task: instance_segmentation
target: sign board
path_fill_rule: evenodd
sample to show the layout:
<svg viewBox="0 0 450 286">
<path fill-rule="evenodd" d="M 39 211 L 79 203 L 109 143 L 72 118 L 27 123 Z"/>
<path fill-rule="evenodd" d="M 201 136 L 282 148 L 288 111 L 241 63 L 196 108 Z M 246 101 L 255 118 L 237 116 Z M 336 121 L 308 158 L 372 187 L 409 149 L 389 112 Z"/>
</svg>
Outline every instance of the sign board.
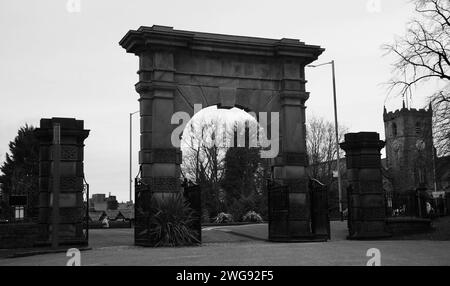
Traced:
<svg viewBox="0 0 450 286">
<path fill-rule="evenodd" d="M 444 199 L 445 197 L 445 191 L 435 191 L 437 192 L 432 192 L 432 197 L 435 198 L 440 198 L 442 196 Z"/>
</svg>

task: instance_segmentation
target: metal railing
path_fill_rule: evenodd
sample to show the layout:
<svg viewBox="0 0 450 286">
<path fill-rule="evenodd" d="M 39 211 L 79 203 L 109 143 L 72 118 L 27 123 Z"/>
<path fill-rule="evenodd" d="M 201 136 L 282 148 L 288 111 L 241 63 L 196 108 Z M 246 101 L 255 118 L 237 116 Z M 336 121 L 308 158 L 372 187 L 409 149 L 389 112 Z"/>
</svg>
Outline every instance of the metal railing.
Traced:
<svg viewBox="0 0 450 286">
<path fill-rule="evenodd" d="M 426 206 L 428 199 L 424 192 L 416 190 L 402 193 L 389 192 L 385 194 L 386 206 L 386 217 L 415 217 L 424 218 L 428 216 Z"/>
</svg>

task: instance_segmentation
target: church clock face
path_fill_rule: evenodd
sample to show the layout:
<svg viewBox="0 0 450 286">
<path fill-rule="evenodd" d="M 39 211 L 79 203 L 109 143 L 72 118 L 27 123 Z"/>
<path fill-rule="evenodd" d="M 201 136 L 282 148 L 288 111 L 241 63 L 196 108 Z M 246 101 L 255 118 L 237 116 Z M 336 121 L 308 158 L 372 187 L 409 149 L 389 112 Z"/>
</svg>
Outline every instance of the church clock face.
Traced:
<svg viewBox="0 0 450 286">
<path fill-rule="evenodd" d="M 393 150 L 397 152 L 400 148 L 401 146 L 401 144 L 398 140 L 394 140 L 392 144 L 392 146 Z"/>
<path fill-rule="evenodd" d="M 425 143 L 422 139 L 418 139 L 416 142 L 416 148 L 420 151 L 424 150 L 425 148 Z"/>
</svg>

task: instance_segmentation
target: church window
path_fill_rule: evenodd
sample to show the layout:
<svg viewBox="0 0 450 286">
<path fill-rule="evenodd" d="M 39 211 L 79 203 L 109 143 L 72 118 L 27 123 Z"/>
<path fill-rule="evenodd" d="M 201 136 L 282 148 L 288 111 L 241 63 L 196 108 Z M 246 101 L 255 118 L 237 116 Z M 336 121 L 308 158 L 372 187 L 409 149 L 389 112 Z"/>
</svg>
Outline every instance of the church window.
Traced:
<svg viewBox="0 0 450 286">
<path fill-rule="evenodd" d="M 415 128 L 416 134 L 420 134 L 421 132 L 421 126 L 420 122 L 417 122 Z"/>
<path fill-rule="evenodd" d="M 396 123 L 393 123 L 392 126 L 392 133 L 395 138 L 397 135 L 397 127 Z"/>
</svg>

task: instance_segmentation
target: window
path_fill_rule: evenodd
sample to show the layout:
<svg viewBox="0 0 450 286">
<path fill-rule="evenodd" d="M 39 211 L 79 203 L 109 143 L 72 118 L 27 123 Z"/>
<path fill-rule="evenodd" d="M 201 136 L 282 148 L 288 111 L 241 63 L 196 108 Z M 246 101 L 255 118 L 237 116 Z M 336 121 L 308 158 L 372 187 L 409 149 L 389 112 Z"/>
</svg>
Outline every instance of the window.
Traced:
<svg viewBox="0 0 450 286">
<path fill-rule="evenodd" d="M 397 127 L 396 123 L 393 123 L 392 126 L 392 133 L 395 138 L 397 135 Z"/>
<path fill-rule="evenodd" d="M 18 220 L 23 220 L 24 218 L 24 206 L 16 206 L 15 209 L 15 219 Z"/>
<path fill-rule="evenodd" d="M 420 134 L 421 132 L 421 126 L 420 122 L 417 122 L 415 128 L 416 134 Z"/>
</svg>

